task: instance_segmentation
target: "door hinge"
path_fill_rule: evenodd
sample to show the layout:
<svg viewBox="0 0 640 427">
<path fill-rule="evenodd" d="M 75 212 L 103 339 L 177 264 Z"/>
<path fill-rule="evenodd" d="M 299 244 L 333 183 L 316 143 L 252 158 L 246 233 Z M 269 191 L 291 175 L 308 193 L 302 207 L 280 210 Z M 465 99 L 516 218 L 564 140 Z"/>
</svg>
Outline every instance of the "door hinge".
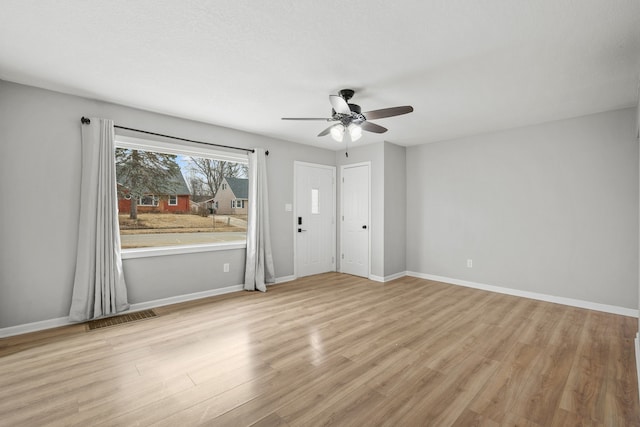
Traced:
<svg viewBox="0 0 640 427">
<path fill-rule="evenodd" d="M 344 181 L 344 177 L 342 177 L 342 183 L 346 182 Z"/>
<path fill-rule="evenodd" d="M 336 263 L 335 262 L 335 257 L 332 257 L 332 264 Z"/>
<path fill-rule="evenodd" d="M 344 259 L 344 254 L 342 254 L 341 257 L 341 259 Z"/>
</svg>

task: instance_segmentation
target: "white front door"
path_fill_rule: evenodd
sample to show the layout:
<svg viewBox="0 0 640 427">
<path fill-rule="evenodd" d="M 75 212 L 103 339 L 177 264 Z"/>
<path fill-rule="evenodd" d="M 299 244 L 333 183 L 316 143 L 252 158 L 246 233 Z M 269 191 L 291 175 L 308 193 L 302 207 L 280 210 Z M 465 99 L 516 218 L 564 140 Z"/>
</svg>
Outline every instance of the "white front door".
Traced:
<svg viewBox="0 0 640 427">
<path fill-rule="evenodd" d="M 335 270 L 335 237 L 336 233 L 335 216 L 336 211 L 335 202 L 335 167 L 299 162 L 295 162 L 294 166 L 295 194 L 295 209 L 294 224 L 296 268 L 296 276 L 301 277 Z"/>
<path fill-rule="evenodd" d="M 341 170 L 342 180 L 342 199 L 341 254 L 341 272 L 364 277 L 369 277 L 369 265 L 370 207 L 369 203 L 370 193 L 370 167 L 368 163 L 343 166 Z"/>
</svg>

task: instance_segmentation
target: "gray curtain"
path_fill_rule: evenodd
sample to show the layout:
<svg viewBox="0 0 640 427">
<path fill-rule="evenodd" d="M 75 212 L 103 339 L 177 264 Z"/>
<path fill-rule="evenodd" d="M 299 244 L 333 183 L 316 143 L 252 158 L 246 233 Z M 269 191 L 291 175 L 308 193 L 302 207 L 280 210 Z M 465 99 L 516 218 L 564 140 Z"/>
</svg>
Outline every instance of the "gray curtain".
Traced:
<svg viewBox="0 0 640 427">
<path fill-rule="evenodd" d="M 275 279 L 269 227 L 268 202 L 266 163 L 265 151 L 261 148 L 256 148 L 254 153 L 249 153 L 249 196 L 246 259 L 244 290 L 257 290 L 265 292 L 267 283 L 273 283 Z"/>
<path fill-rule="evenodd" d="M 118 220 L 115 166 L 114 126 L 113 121 L 91 117 L 91 123 L 82 125 L 82 163 L 79 228 L 76 265 L 72 301 L 69 315 L 70 321 L 81 321 L 111 315 L 128 309 L 127 292 L 123 274 Z"/>
</svg>

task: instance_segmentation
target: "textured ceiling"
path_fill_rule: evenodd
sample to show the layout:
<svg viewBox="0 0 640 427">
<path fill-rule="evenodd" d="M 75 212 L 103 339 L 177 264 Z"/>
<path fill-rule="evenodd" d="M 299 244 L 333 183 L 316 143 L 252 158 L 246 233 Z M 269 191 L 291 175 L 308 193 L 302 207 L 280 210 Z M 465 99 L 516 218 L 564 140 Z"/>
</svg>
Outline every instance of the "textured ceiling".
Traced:
<svg viewBox="0 0 640 427">
<path fill-rule="evenodd" d="M 362 0 L 336 1 L 286 0 L 271 1 L 95 0 L 58 1 L 2 0 L 0 11 L 0 79 L 37 86 L 332 149 L 343 147 L 328 137 L 316 138 L 327 123 L 280 121 L 281 117 L 324 117 L 330 114 L 328 96 L 345 87 L 357 90 L 352 102 L 362 105 L 363 111 L 408 104 L 416 108 L 413 114 L 374 121 L 391 129 L 382 135 L 366 133 L 357 145 L 385 140 L 401 145 L 413 145 L 630 106 L 636 102 L 640 60 L 640 0 L 486 0 L 394 1 Z"/>
</svg>

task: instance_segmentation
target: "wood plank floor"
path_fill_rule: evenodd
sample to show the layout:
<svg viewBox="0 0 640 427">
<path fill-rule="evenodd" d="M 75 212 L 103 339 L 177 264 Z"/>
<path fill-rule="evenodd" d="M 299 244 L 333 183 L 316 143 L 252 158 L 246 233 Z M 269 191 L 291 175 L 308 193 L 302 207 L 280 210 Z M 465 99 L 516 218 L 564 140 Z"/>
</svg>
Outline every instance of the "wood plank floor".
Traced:
<svg viewBox="0 0 640 427">
<path fill-rule="evenodd" d="M 89 332 L 82 324 L 0 340 L 0 426 L 130 426 L 134 425 L 297 426 L 334 425 L 377 426 L 640 426 L 633 339 L 637 328 L 637 319 L 564 306 L 407 277 L 383 284 L 330 272 L 271 287 L 266 294 L 242 292 L 156 309 L 159 317 Z"/>
</svg>

